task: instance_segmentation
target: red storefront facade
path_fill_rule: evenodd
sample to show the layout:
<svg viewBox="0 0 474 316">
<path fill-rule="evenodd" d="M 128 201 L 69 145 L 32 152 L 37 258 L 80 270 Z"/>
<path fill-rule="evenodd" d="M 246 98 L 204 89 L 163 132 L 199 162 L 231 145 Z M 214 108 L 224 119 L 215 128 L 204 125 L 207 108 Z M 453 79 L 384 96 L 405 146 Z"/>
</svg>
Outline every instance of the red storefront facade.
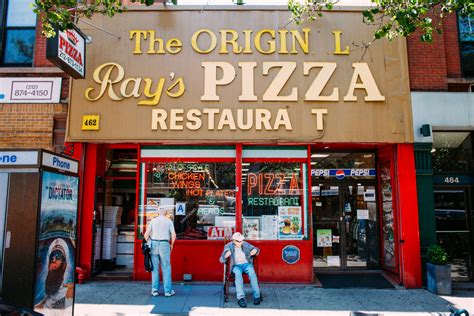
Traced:
<svg viewBox="0 0 474 316">
<path fill-rule="evenodd" d="M 173 206 L 172 215 L 178 235 L 172 255 L 173 280 L 221 281 L 223 268 L 218 259 L 224 244 L 220 234 L 227 228 L 243 232 L 248 240 L 259 247 L 258 274 L 262 282 L 312 283 L 315 271 L 382 270 L 409 289 L 421 287 L 418 211 L 405 43 L 401 40 L 375 46 L 373 60 L 362 63 L 354 53 L 341 50 L 342 33 L 355 40 L 363 25 L 357 23 L 360 12 L 350 10 L 332 13 L 321 23 L 319 31 L 307 24 L 290 31 L 277 28 L 271 20 L 286 21 L 287 11 L 256 8 L 244 10 L 209 9 L 202 17 L 197 9 L 184 9 L 161 12 L 134 10 L 113 22 L 119 32 L 125 32 L 130 40 L 114 43 L 95 32 L 89 52 L 86 80 L 73 82 L 67 140 L 74 146 L 74 156 L 81 159 L 82 180 L 79 235 L 79 264 L 89 278 L 117 263 L 120 255 L 134 280 L 148 279 L 140 249 L 146 223 L 156 205 Z M 105 214 L 119 209 L 122 214 L 113 214 L 118 246 L 115 257 L 104 254 L 106 233 L 109 224 Z M 192 21 L 189 34 L 171 27 L 176 18 Z M 245 14 L 255 15 L 257 22 L 246 27 L 237 26 Z M 91 119 L 101 120 L 96 129 L 86 128 L 84 122 Z M 168 88 L 159 96 L 151 92 L 155 85 Z M 309 77 L 310 69 L 321 69 L 316 77 Z M 133 253 L 125 249 L 126 243 L 133 243 Z M 113 53 L 103 49 L 117 44 Z M 220 37 L 222 43 L 219 50 L 214 42 Z M 159 36 L 165 43 L 161 54 Z M 98 230 L 102 240 L 97 249 Z M 240 39 L 230 37 L 240 33 Z M 281 70 L 280 76 L 272 68 Z"/>
</svg>

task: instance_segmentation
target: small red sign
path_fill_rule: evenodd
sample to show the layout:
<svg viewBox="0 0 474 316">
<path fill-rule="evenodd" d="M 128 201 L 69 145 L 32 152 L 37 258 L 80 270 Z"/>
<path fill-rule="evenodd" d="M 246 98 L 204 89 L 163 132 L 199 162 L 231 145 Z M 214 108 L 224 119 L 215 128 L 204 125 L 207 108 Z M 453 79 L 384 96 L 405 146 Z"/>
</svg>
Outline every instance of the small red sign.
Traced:
<svg viewBox="0 0 474 316">
<path fill-rule="evenodd" d="M 210 240 L 222 240 L 226 237 L 230 239 L 235 232 L 235 227 L 223 227 L 211 226 L 213 227 L 209 227 L 209 229 L 207 233 L 207 239 Z"/>
</svg>

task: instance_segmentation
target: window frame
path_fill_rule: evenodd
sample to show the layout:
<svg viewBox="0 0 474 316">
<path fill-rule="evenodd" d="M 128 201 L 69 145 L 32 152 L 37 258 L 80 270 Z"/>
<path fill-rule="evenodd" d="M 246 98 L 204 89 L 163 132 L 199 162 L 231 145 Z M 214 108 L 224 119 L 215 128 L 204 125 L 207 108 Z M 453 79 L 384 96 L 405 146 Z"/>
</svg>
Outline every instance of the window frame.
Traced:
<svg viewBox="0 0 474 316">
<path fill-rule="evenodd" d="M 474 69 L 472 69 L 472 73 L 470 75 L 466 74 L 464 63 L 465 58 L 463 58 L 462 48 L 462 44 L 465 43 L 471 43 L 474 47 L 474 41 L 461 41 L 460 17 L 458 12 L 456 12 L 456 25 L 457 31 L 458 45 L 459 49 L 458 50 L 461 73 L 461 76 L 464 78 L 474 77 Z"/>
<path fill-rule="evenodd" d="M 141 202 L 145 203 L 146 199 L 147 193 L 146 179 L 143 174 L 144 167 L 149 163 L 220 163 L 230 163 L 234 164 L 235 168 L 235 181 L 237 186 L 237 163 L 235 158 L 224 158 L 202 157 L 191 158 L 189 157 L 184 158 L 168 157 L 170 158 L 163 157 L 155 158 L 141 158 L 139 164 L 140 175 L 139 190 L 139 195 L 137 199 L 138 205 L 137 209 L 136 226 L 137 224 L 136 232 L 136 236 L 137 240 L 141 240 L 143 238 L 140 234 L 140 226 L 145 224 L 140 223 L 140 210 Z M 184 242 L 223 242 L 220 240 L 196 239 L 197 240 L 182 239 L 178 239 L 175 241 Z M 237 225 L 238 211 L 236 207 L 235 219 L 236 223 L 236 228 L 238 231 Z M 144 216 L 144 222 L 146 222 L 146 216 Z M 145 230 L 144 228 L 143 234 Z M 236 194 L 237 197 L 237 191 Z"/>
<path fill-rule="evenodd" d="M 33 26 L 10 26 L 12 27 L 7 26 L 8 14 L 8 8 L 9 2 L 12 2 L 14 0 L 0 0 L 0 12 L 3 12 L 0 15 L 0 67 L 33 67 L 34 63 L 34 49 L 36 45 L 36 31 L 37 23 Z M 30 63 L 5 63 L 4 61 L 6 49 L 6 40 L 7 34 L 9 30 L 31 30 L 35 31 L 35 35 L 33 45 L 33 55 Z"/>
</svg>

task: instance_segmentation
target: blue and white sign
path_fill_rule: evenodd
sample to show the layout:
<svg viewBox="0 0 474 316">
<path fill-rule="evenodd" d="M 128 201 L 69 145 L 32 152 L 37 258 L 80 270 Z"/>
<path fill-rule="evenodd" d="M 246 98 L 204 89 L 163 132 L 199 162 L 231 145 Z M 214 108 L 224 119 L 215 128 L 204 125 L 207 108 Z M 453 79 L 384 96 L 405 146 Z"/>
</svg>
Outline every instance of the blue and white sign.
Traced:
<svg viewBox="0 0 474 316">
<path fill-rule="evenodd" d="M 71 172 L 76 173 L 78 172 L 78 162 L 70 159 L 47 153 L 43 153 L 42 164 L 42 165 L 57 169 Z"/>
<path fill-rule="evenodd" d="M 287 245 L 289 246 L 285 246 L 282 251 L 282 260 L 288 264 L 293 264 L 297 263 L 300 259 L 300 251 L 298 247 L 291 245 Z"/>
<path fill-rule="evenodd" d="M 7 78 L 0 78 L 0 103 L 59 103 L 60 101 L 62 78 L 60 77 L 52 78 L 54 77 L 9 77 Z"/>
<path fill-rule="evenodd" d="M 321 177 L 334 177 L 337 179 L 341 180 L 347 177 L 376 177 L 376 169 L 372 168 L 354 168 L 352 169 L 313 169 L 311 172 L 312 176 Z"/>
<path fill-rule="evenodd" d="M 186 203 L 184 202 L 180 202 L 176 203 L 175 215 L 180 216 L 185 216 L 186 214 Z"/>
<path fill-rule="evenodd" d="M 34 165 L 38 165 L 38 151 L 4 151 L 0 153 L 0 166 L 13 166 Z"/>
</svg>

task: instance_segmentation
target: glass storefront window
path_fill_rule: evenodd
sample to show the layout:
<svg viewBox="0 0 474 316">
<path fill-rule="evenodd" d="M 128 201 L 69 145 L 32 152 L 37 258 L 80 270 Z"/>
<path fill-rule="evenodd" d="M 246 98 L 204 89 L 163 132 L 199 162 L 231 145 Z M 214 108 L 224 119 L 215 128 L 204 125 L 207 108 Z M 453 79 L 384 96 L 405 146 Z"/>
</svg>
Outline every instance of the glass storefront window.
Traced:
<svg viewBox="0 0 474 316">
<path fill-rule="evenodd" d="M 432 152 L 433 162 L 433 169 L 435 173 L 451 173 L 455 172 L 462 173 L 468 173 L 474 169 L 474 164 L 472 148 L 472 138 L 470 132 L 433 132 L 433 148 Z"/>
<path fill-rule="evenodd" d="M 147 223 L 156 215 L 157 209 L 160 206 L 168 209 L 168 216 L 173 220 L 178 239 L 193 240 L 217 239 L 220 235 L 232 230 L 235 226 L 236 199 L 235 190 L 236 184 L 235 173 L 235 163 L 213 162 L 155 162 L 142 164 L 141 176 L 142 180 L 142 198 L 139 210 L 139 237 L 144 231 Z"/>
<path fill-rule="evenodd" d="M 337 152 L 336 152 L 320 152 L 311 154 L 311 164 L 312 169 L 311 173 L 313 180 L 332 179 L 336 179 L 340 180 L 345 178 L 356 179 L 375 179 L 376 174 L 375 163 L 375 155 L 372 153 Z"/>
<path fill-rule="evenodd" d="M 307 236 L 307 229 L 305 224 L 307 220 L 306 191 L 306 182 L 307 164 L 298 162 L 244 162 L 242 170 L 242 200 L 243 204 L 242 213 L 243 217 L 242 228 L 245 238 L 251 240 L 281 240 L 302 239 Z"/>
</svg>

